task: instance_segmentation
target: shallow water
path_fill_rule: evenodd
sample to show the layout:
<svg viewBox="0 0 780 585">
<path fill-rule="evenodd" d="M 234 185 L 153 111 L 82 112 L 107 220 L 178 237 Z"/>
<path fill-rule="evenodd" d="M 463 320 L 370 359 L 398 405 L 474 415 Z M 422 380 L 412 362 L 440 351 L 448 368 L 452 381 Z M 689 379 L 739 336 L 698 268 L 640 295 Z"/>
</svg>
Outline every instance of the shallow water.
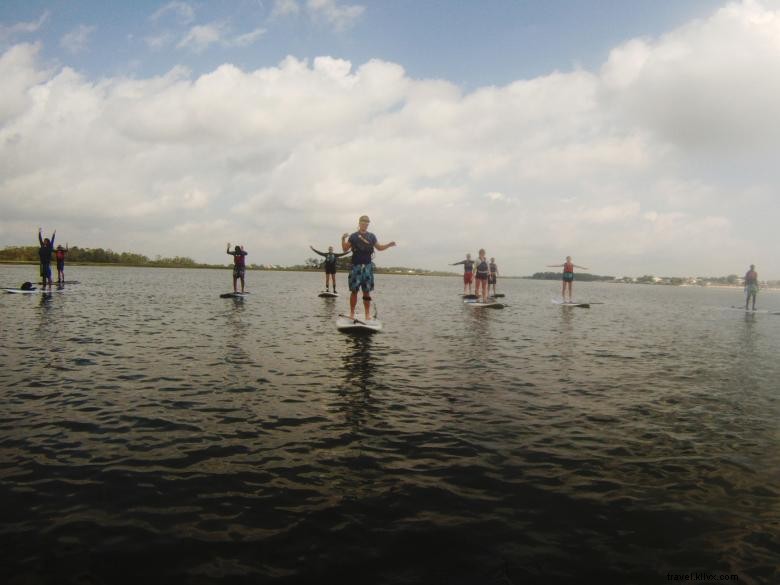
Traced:
<svg viewBox="0 0 780 585">
<path fill-rule="evenodd" d="M 458 278 L 378 276 L 376 300 L 385 331 L 367 338 L 337 333 L 334 322 L 348 301 L 317 298 L 322 274 L 248 272 L 247 300 L 217 298 L 231 287 L 230 271 L 72 267 L 67 276 L 82 282 L 49 296 L 0 294 L 0 507 L 0 577 L 4 583 L 433 583 L 464 584 L 576 582 L 593 575 L 621 583 L 661 583 L 678 573 L 736 574 L 742 583 L 780 583 L 779 394 L 780 315 L 731 310 L 744 300 L 739 290 L 575 283 L 575 298 L 603 303 L 584 309 L 552 305 L 559 283 L 503 279 L 499 284 L 509 306 L 497 311 L 463 306 Z M 0 285 L 14 286 L 35 276 L 35 267 L 0 266 Z M 780 312 L 780 294 L 761 291 L 759 306 Z"/>
</svg>

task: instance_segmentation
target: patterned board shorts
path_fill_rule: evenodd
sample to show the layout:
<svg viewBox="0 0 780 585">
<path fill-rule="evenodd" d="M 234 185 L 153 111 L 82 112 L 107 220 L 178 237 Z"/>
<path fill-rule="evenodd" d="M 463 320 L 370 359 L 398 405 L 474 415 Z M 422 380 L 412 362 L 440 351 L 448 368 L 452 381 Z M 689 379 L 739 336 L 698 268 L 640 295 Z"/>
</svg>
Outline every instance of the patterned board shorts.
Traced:
<svg viewBox="0 0 780 585">
<path fill-rule="evenodd" d="M 564 272 L 562 278 L 563 281 L 568 282 L 572 282 L 574 279 L 574 273 L 572 272 Z"/>
<path fill-rule="evenodd" d="M 235 265 L 233 269 L 233 277 L 236 278 L 243 278 L 245 274 L 245 267 L 243 266 Z"/>
<path fill-rule="evenodd" d="M 365 292 L 371 292 L 374 288 L 374 276 L 373 271 L 374 267 L 373 262 L 368 264 L 353 265 L 348 278 L 348 285 L 351 292 L 356 292 L 361 289 Z"/>
</svg>

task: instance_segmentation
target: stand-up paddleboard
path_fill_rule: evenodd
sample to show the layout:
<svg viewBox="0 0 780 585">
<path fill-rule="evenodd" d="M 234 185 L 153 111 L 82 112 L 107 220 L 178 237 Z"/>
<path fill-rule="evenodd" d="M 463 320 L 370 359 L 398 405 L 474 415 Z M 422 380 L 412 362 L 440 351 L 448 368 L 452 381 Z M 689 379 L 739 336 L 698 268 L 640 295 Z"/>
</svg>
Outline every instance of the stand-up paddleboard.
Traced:
<svg viewBox="0 0 780 585">
<path fill-rule="evenodd" d="M 464 304 L 468 305 L 475 308 L 488 308 L 501 309 L 505 307 L 504 303 L 499 302 L 494 299 L 488 299 L 488 302 L 484 302 L 477 300 L 464 300 Z"/>
<path fill-rule="evenodd" d="M 570 307 L 589 308 L 591 303 L 585 303 L 565 301 L 560 300 L 556 299 L 552 299 L 551 302 L 558 305 L 563 306 Z"/>
<path fill-rule="evenodd" d="M 248 292 L 230 292 L 228 293 L 224 293 L 220 294 L 220 298 L 243 298 L 249 294 Z"/>
<path fill-rule="evenodd" d="M 779 315 L 780 312 L 775 311 L 771 311 L 764 309 L 758 309 L 746 308 L 742 306 L 731 306 L 730 309 L 747 313 L 756 314 L 766 314 Z"/>
<path fill-rule="evenodd" d="M 382 322 L 377 319 L 364 320 L 343 315 L 339 315 L 336 320 L 337 330 L 345 332 L 363 332 L 368 333 L 381 331 L 383 326 Z"/>
<path fill-rule="evenodd" d="M 328 298 L 336 298 L 339 296 L 338 293 L 334 292 L 327 291 L 323 291 L 318 294 L 319 297 Z"/>
<path fill-rule="evenodd" d="M 62 289 L 58 288 L 35 288 L 31 289 L 11 288 L 3 288 L 2 290 L 8 293 L 21 294 L 48 294 L 54 292 L 62 292 Z"/>
</svg>

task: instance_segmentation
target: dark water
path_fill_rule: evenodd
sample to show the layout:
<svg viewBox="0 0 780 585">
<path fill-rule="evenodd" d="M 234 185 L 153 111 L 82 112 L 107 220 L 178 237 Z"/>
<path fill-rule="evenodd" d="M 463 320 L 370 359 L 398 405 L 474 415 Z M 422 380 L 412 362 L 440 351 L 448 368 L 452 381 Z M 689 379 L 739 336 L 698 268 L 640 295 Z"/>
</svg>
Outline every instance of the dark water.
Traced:
<svg viewBox="0 0 780 585">
<path fill-rule="evenodd" d="M 50 297 L 0 294 L 0 511 L 0 583 L 233 583 L 502 584 L 580 582 L 595 577 L 614 583 L 668 583 L 670 574 L 738 575 L 740 583 L 780 583 L 780 382 L 780 316 L 725 309 L 742 301 L 741 291 L 575 283 L 575 297 L 606 303 L 584 310 L 551 305 L 558 283 L 502 280 L 508 308 L 498 312 L 462 306 L 458 279 L 380 276 L 375 296 L 386 330 L 370 338 L 337 333 L 333 321 L 347 301 L 316 298 L 322 275 L 249 272 L 246 301 L 217 298 L 230 288 L 230 271 L 90 268 L 71 267 L 67 276 L 82 282 Z M 0 284 L 15 285 L 34 276 L 35 268 L 0 266 Z M 780 311 L 780 293 L 761 292 L 761 307 Z"/>
</svg>

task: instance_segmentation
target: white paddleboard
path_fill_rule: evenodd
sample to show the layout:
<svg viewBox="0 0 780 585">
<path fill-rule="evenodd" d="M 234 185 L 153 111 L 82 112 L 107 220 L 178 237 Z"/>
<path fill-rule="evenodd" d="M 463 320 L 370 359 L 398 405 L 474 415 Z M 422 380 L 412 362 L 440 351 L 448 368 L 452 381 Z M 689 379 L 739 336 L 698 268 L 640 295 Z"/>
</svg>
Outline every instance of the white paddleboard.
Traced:
<svg viewBox="0 0 780 585">
<path fill-rule="evenodd" d="M 46 294 L 54 292 L 61 292 L 61 289 L 55 288 L 50 289 L 46 288 L 23 289 L 17 288 L 3 288 L 3 290 L 8 293 L 23 294 Z"/>
<path fill-rule="evenodd" d="M 318 294 L 319 297 L 332 298 L 336 298 L 339 296 L 338 293 L 327 291 L 323 291 Z"/>
<path fill-rule="evenodd" d="M 564 301 L 556 299 L 552 299 L 551 302 L 557 305 L 570 307 L 589 308 L 591 303 L 586 303 L 574 302 Z"/>
<path fill-rule="evenodd" d="M 224 293 L 220 294 L 220 298 L 243 298 L 249 294 L 248 292 L 240 293 L 242 292 L 230 292 L 228 293 Z"/>
<path fill-rule="evenodd" d="M 780 312 L 775 312 L 764 309 L 755 309 L 755 310 L 751 308 L 747 309 L 741 306 L 733 306 L 729 309 L 747 313 L 758 314 L 769 314 L 776 315 L 780 314 Z"/>
<path fill-rule="evenodd" d="M 491 308 L 500 309 L 506 307 L 503 303 L 493 300 L 488 300 L 488 302 L 484 302 L 475 300 L 465 300 L 464 303 L 465 304 L 475 308 Z"/>
<path fill-rule="evenodd" d="M 336 320 L 336 326 L 339 331 L 352 332 L 374 332 L 381 331 L 383 326 L 382 322 L 376 319 L 365 320 L 356 318 L 352 319 L 348 316 L 343 315 L 339 315 Z"/>
</svg>

